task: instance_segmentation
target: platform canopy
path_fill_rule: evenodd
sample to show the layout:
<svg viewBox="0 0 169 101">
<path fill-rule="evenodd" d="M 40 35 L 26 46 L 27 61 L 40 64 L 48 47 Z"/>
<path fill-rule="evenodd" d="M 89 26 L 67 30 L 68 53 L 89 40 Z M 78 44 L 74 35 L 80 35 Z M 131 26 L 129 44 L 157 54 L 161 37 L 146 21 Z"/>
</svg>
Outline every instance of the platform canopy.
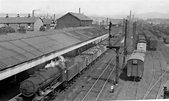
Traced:
<svg viewBox="0 0 169 101">
<path fill-rule="evenodd" d="M 106 33 L 107 32 L 103 30 L 98 28 L 90 27 L 83 27 L 81 28 L 74 28 L 59 30 L 50 30 L 42 32 L 28 32 L 25 34 L 15 33 L 11 33 L 7 35 L 1 35 L 0 40 L 0 74 L 7 69 L 10 69 L 27 62 L 36 60 L 40 58 L 44 57 L 52 53 L 56 53 L 58 51 L 62 51 L 63 49 L 70 48 L 70 47 L 80 43 L 82 43 L 92 39 L 100 36 Z"/>
</svg>

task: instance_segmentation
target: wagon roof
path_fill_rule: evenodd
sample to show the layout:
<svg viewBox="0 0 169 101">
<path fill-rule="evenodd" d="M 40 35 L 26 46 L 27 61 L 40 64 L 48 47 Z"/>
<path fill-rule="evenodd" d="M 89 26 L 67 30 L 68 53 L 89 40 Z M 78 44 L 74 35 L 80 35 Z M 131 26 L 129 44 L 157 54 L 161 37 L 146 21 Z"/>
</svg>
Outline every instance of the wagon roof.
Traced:
<svg viewBox="0 0 169 101">
<path fill-rule="evenodd" d="M 132 53 L 128 60 L 128 61 L 134 59 L 141 60 L 143 63 L 145 58 L 145 53 L 139 52 L 140 53 L 136 52 L 135 52 L 133 53 Z"/>
</svg>

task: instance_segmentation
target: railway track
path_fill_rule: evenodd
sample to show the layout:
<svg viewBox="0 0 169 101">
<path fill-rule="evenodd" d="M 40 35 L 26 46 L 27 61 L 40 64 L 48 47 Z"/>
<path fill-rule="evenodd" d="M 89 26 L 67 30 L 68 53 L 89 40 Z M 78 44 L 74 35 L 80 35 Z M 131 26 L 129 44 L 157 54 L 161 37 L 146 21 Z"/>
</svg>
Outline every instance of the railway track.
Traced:
<svg viewBox="0 0 169 101">
<path fill-rule="evenodd" d="M 76 84 L 74 81 L 71 86 L 66 89 L 68 90 L 63 91 L 62 90 L 60 94 L 55 94 L 58 96 L 55 96 L 55 100 L 53 101 L 57 100 L 55 101 L 60 100 L 58 101 L 63 100 L 69 100 L 67 101 L 72 100 L 74 99 L 74 96 L 75 95 L 71 95 L 72 98 L 69 97 L 69 93 L 68 95 L 67 93 L 71 92 L 72 94 L 72 90 L 74 87 L 76 91 L 79 87 L 80 88 L 79 84 L 78 83 L 85 80 L 82 79 L 85 78 L 87 79 L 88 78 L 88 74 L 92 74 L 94 72 L 92 71 L 96 71 L 94 70 L 98 68 L 97 67 L 101 66 L 98 64 L 92 65 L 95 66 L 90 68 L 86 71 L 85 72 L 85 73 L 81 75 L 81 77 L 77 79 L 79 80 L 76 80 Z M 108 58 L 106 56 L 104 57 L 97 62 L 99 62 L 103 60 L 106 60 Z M 103 56 L 109 53 L 110 51 L 109 49 L 106 53 L 105 52 Z M 105 66 L 104 63 L 103 66 Z M 77 93 L 76 96 L 78 95 Z M 65 95 L 66 93 L 67 95 Z M 51 99 L 50 101 L 52 101 Z"/>
<path fill-rule="evenodd" d="M 157 95 L 156 99 L 159 99 L 161 97 L 163 90 L 163 86 L 169 79 L 168 77 L 165 81 L 165 78 L 161 79 L 164 80 L 162 82 L 162 86 L 161 86 Z M 166 49 L 161 49 L 160 47 L 160 49 L 167 61 L 167 65 L 168 64 L 168 60 L 166 59 L 168 59 L 167 54 L 164 53 L 168 53 Z M 165 71 L 168 72 L 167 70 Z M 167 67 L 165 68 L 167 69 Z"/>
<path fill-rule="evenodd" d="M 93 100 L 91 101 L 96 100 L 94 101 L 98 100 L 99 97 L 105 86 L 114 70 L 115 66 L 114 66 L 111 70 L 110 65 L 115 58 L 115 56 L 114 56 L 105 67 L 103 71 L 100 73 L 99 78 L 98 76 L 94 82 L 92 81 L 94 80 L 90 80 L 87 86 L 89 86 L 87 91 L 86 88 L 83 92 L 83 90 L 79 92 L 73 100 L 82 100 L 80 101 Z M 96 96 L 90 96 L 93 95 L 94 92 L 95 93 L 94 95 Z M 83 97 L 80 96 L 83 95 Z"/>
<path fill-rule="evenodd" d="M 115 58 L 116 57 L 113 57 L 106 67 L 97 79 L 89 90 L 85 95 L 81 101 L 86 101 L 87 98 L 87 101 L 89 97 L 92 92 L 93 91 L 94 91 L 95 86 L 97 89 L 97 85 L 104 85 L 102 86 L 101 87 L 100 91 L 98 91 L 98 96 L 97 94 L 95 99 L 91 99 L 95 101 L 98 100 L 99 97 L 105 86 L 109 79 L 115 68 L 115 65 L 108 75 L 105 74 L 109 73 L 105 71 L 109 71 L 109 67 L 111 63 Z M 99 79 L 101 79 L 104 78 L 105 80 L 105 82 L 104 83 L 99 81 L 101 80 Z M 104 76 L 108 76 L 109 77 L 104 77 Z"/>
<path fill-rule="evenodd" d="M 126 90 L 123 96 L 124 97 L 119 99 L 121 100 L 136 100 L 137 99 L 137 95 L 139 84 L 139 82 L 133 81 L 126 81 L 127 84 L 125 85 L 127 85 Z"/>
<path fill-rule="evenodd" d="M 110 57 L 111 56 L 112 59 L 109 61 L 109 63 L 108 64 L 106 63 L 106 66 L 105 63 L 101 64 L 100 65 L 96 64 L 97 66 L 94 67 L 100 67 L 96 69 L 97 68 L 87 71 L 88 72 L 82 75 L 86 75 L 86 76 L 84 76 L 80 78 L 82 80 L 83 83 L 82 83 L 82 87 L 81 84 L 75 84 L 76 85 L 72 91 L 72 87 L 71 90 L 68 91 L 68 92 L 67 91 L 60 96 L 58 97 L 58 96 L 55 98 L 55 100 L 52 101 L 57 101 L 57 100 L 66 100 L 67 101 L 67 100 L 69 101 L 69 100 L 73 101 L 73 100 L 77 100 L 77 98 L 79 98 L 79 96 L 84 95 L 84 93 L 87 93 L 87 91 L 86 91 L 87 89 L 84 89 L 85 88 L 84 85 L 86 82 L 85 82 L 86 81 L 85 79 L 82 79 L 83 77 L 88 79 L 87 82 L 89 82 L 89 83 L 87 83 L 87 86 L 90 86 L 89 88 L 92 86 L 93 82 L 94 79 L 97 79 L 97 77 L 90 77 L 90 75 L 95 74 L 93 71 L 97 70 L 97 69 L 100 69 L 100 71 L 99 71 L 100 72 L 100 71 L 104 71 L 104 70 L 101 70 L 105 68 L 102 68 L 102 67 L 105 67 L 108 68 L 109 66 L 108 65 L 110 65 L 110 61 L 113 61 L 113 60 L 115 57 L 112 58 L 112 56 L 114 56 L 114 52 L 113 55 L 112 55 L 112 51 L 110 56 L 107 56 Z M 107 77 L 109 77 L 106 79 L 106 78 L 101 78 L 98 80 L 98 82 L 101 82 L 101 80 L 106 82 L 102 82 L 102 84 L 101 83 L 99 85 L 104 85 L 104 87 L 100 87 L 100 89 L 101 90 L 99 94 L 99 91 L 97 92 L 98 93 L 98 96 L 96 97 L 98 99 L 101 94 L 101 93 L 106 85 L 108 81 L 109 82 L 110 81 L 109 79 L 113 71 L 110 73 L 110 75 L 108 75 L 106 74 Z M 118 44 L 123 37 L 120 38 L 112 44 Z M 77 81 L 78 83 L 82 81 Z M 96 73 L 97 75 L 100 75 Z M 105 70 L 106 72 L 107 70 Z M 81 91 L 80 89 L 82 89 Z M 79 101 L 80 99 L 78 99 Z M 108 52 L 106 53 L 107 54 Z M 104 61 L 105 61 L 105 58 Z M 110 72 L 110 71 L 107 71 Z M 105 74 L 102 74 L 105 75 Z M 96 89 L 93 87 L 93 88 Z M 106 60 L 108 60 L 106 59 Z M 90 81 L 92 81 L 90 82 Z M 88 85 L 88 84 L 90 84 Z M 112 56 L 111 56 L 112 55 Z M 101 69 L 102 68 L 102 69 Z M 97 71 L 98 72 L 98 71 Z M 100 73 L 101 74 L 101 73 Z M 88 74 L 89 74 L 89 75 Z M 87 75 L 88 75 L 88 76 Z M 84 89 L 84 90 L 83 89 Z M 79 90 L 80 90 L 80 91 Z M 92 90 L 91 90 L 92 91 Z M 82 93 L 83 93 L 83 94 Z M 82 99 L 82 98 L 81 98 Z"/>
<path fill-rule="evenodd" d="M 157 60 L 160 64 L 159 68 L 160 66 L 160 71 L 158 71 L 157 67 L 156 69 L 153 61 L 153 74 L 151 80 L 149 84 L 148 90 L 146 92 L 143 97 L 143 99 L 157 99 L 159 95 L 160 91 L 160 87 L 161 89 L 163 85 L 162 86 L 163 81 L 163 78 L 166 72 L 167 72 L 166 67 L 164 71 L 162 67 L 161 65 L 162 65 L 159 57 L 154 57 L 156 56 L 155 53 L 151 52 L 152 57 L 157 59 Z M 161 50 L 161 51 L 164 55 L 165 56 L 164 52 Z M 156 54 L 159 54 L 157 50 Z M 160 75 L 156 75 L 159 74 L 160 73 Z"/>
</svg>

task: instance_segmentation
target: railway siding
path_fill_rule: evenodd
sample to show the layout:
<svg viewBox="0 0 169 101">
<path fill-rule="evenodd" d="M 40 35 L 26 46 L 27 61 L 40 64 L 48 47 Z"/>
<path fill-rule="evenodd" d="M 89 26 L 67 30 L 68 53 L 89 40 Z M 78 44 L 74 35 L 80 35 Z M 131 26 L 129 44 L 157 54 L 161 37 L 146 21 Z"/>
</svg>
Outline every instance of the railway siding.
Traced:
<svg viewBox="0 0 169 101">
<path fill-rule="evenodd" d="M 111 84 L 106 86 L 105 92 L 103 94 L 104 97 L 100 100 L 132 100 L 151 99 L 162 99 L 161 93 L 162 95 L 163 93 L 162 88 L 163 90 L 163 86 L 169 79 L 169 46 L 164 45 L 163 43 L 159 42 L 156 51 L 147 51 L 146 53 L 144 66 L 144 73 L 142 78 L 141 81 L 138 82 L 128 81 L 124 79 L 119 78 L 119 84 L 115 86 L 115 92 L 113 93 L 109 93 Z"/>
<path fill-rule="evenodd" d="M 153 60 L 152 59 L 153 63 L 153 70 L 152 70 L 154 75 L 152 75 L 150 83 L 147 90 L 146 90 L 145 94 L 142 95 L 144 95 L 143 98 L 140 99 L 154 99 L 158 98 L 160 92 L 161 92 L 160 90 L 163 86 L 164 82 L 166 82 L 165 78 L 166 79 L 167 79 L 165 75 L 166 75 L 167 63 L 167 59 L 166 61 L 165 55 L 167 54 L 165 50 L 166 50 L 166 48 L 161 46 L 159 46 L 158 50 L 154 52 L 150 52 L 152 53 L 151 56 Z"/>
<path fill-rule="evenodd" d="M 157 51 L 147 51 L 146 54 L 144 66 L 144 73 L 142 78 L 141 81 L 133 83 L 135 82 L 131 81 L 127 81 L 120 79 L 119 80 L 119 85 L 115 86 L 115 91 L 114 93 L 104 94 L 104 96 L 103 100 L 135 100 L 148 99 L 152 99 L 161 98 L 161 95 L 159 94 L 163 93 L 161 89 L 165 83 L 169 78 L 169 74 L 166 72 L 165 71 L 166 69 L 169 70 L 168 60 L 169 58 L 167 55 L 168 54 L 167 49 L 167 47 L 160 45 Z M 111 85 L 108 85 L 105 90 L 109 91 Z"/>
<path fill-rule="evenodd" d="M 113 84 L 113 80 L 115 80 L 116 75 L 116 71 L 115 73 L 116 70 L 114 70 L 108 82 L 107 82 L 105 87 L 100 95 L 100 98 L 99 96 L 98 101 L 109 100 L 117 100 L 117 98 L 122 88 L 123 83 L 124 84 L 122 80 L 120 78 L 119 80 L 119 84 L 114 86 L 115 90 L 115 92 L 113 93 L 111 93 L 110 89 Z M 119 63 L 120 61 L 119 65 L 120 69 L 119 70 L 119 76 L 121 74 L 122 70 L 121 71 L 123 56 L 122 58 L 122 54 L 119 55 L 119 61 L 120 59 Z M 112 64 L 111 69 L 113 66 Z M 122 51 L 121 49 L 120 51 Z"/>
</svg>

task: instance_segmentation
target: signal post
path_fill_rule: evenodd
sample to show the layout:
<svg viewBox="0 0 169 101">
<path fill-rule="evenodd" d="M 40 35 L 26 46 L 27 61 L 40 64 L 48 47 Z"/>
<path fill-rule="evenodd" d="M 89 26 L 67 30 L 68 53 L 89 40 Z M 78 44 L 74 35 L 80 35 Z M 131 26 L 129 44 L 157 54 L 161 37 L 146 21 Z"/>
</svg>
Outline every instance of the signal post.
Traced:
<svg viewBox="0 0 169 101">
<path fill-rule="evenodd" d="M 109 26 L 109 45 L 107 46 L 106 47 L 110 49 L 115 49 L 116 55 L 116 74 L 115 83 L 118 84 L 118 76 L 119 62 L 119 52 L 120 46 L 112 46 L 110 40 L 110 39 L 114 37 L 111 35 L 111 29 L 112 23 L 110 21 Z"/>
</svg>

